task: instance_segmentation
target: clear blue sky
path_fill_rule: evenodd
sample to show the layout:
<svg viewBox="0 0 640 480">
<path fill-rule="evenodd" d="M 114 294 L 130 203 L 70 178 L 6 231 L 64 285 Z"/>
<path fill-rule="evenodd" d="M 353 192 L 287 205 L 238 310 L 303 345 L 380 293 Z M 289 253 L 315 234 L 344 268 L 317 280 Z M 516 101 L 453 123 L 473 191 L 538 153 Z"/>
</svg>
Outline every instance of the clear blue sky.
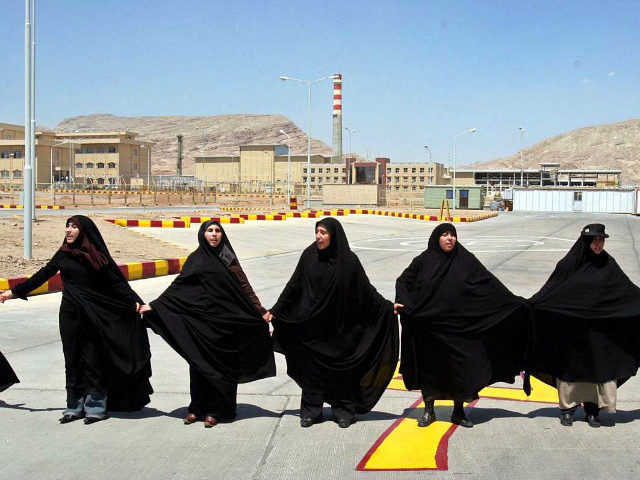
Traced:
<svg viewBox="0 0 640 480">
<path fill-rule="evenodd" d="M 363 155 L 391 157 L 392 161 L 423 161 L 428 157 L 423 145 L 429 143 L 435 161 L 446 163 L 451 154 L 454 134 L 473 127 L 479 132 L 457 138 L 458 165 L 515 154 L 519 148 L 519 126 L 526 127 L 525 146 L 575 128 L 639 117 L 640 108 L 640 4 L 639 0 L 490 1 L 334 1 L 100 0 L 38 1 L 37 19 L 38 63 L 37 78 L 38 124 L 52 126 L 70 116 L 99 113 L 129 116 L 148 115 L 210 115 L 240 113 L 284 114 L 306 130 L 306 86 L 278 80 L 281 75 L 313 80 L 340 71 L 344 77 L 343 91 L 344 125 L 354 128 L 353 150 Z M 24 1 L 0 0 L 0 79 L 0 121 L 22 124 L 24 120 Z M 332 85 L 329 80 L 313 86 L 312 135 L 331 145 Z M 345 131 L 343 151 L 350 149 Z"/>
</svg>

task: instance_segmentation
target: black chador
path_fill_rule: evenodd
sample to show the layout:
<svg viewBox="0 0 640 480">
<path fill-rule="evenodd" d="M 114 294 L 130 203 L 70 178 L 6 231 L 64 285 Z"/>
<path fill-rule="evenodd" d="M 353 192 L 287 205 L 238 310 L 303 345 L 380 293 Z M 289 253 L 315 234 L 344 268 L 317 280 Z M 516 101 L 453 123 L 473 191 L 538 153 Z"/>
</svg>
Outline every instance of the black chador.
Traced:
<svg viewBox="0 0 640 480">
<path fill-rule="evenodd" d="M 149 380 L 151 375 L 149 342 L 143 321 L 136 311 L 136 303 L 143 303 L 139 296 L 133 291 L 111 256 L 99 231 L 92 220 L 82 215 L 77 215 L 67 220 L 67 227 L 76 226 L 79 230 L 79 236 L 70 244 L 67 239 L 49 262 L 30 278 L 12 289 L 13 295 L 26 299 L 27 294 L 42 284 L 59 271 L 63 282 L 62 300 L 60 310 L 60 330 L 65 360 L 67 408 L 60 422 L 64 423 L 86 416 L 85 424 L 106 418 L 106 410 L 119 411 L 136 411 L 148 404 L 152 390 Z"/>
<path fill-rule="evenodd" d="M 192 423 L 200 419 L 205 421 L 205 427 L 212 426 L 219 420 L 229 420 L 236 417 L 236 395 L 238 383 L 245 383 L 275 375 L 275 363 L 268 323 L 261 317 L 262 309 L 244 274 L 227 236 L 219 223 L 214 220 L 201 225 L 198 234 L 199 247 L 189 255 L 180 274 L 160 297 L 150 303 L 151 311 L 145 314 L 145 318 L 153 330 L 164 338 L 171 347 L 189 363 L 191 402 L 185 423 Z M 217 225 L 223 238 L 216 247 L 211 246 L 205 238 L 205 232 Z"/>
<path fill-rule="evenodd" d="M 524 368 L 531 338 L 531 314 L 525 300 L 512 294 L 478 259 L 458 242 L 455 227 L 447 222 L 435 228 L 430 237 L 427 249 L 413 260 L 396 282 L 396 302 L 405 305 L 401 310 L 402 337 L 401 364 L 400 370 L 407 390 L 421 389 L 425 402 L 425 415 L 420 419 L 419 426 L 426 426 L 435 420 L 434 399 L 454 400 L 453 422 L 468 427 L 473 425 L 464 415 L 463 403 L 476 399 L 482 388 L 499 381 L 513 383 L 516 375 Z M 442 236 L 455 238 L 453 249 L 447 253 L 439 244 Z"/>
<path fill-rule="evenodd" d="M 323 228 L 330 233 L 330 245 L 320 250 L 315 242 L 305 249 L 292 276 L 271 312 L 274 316 L 274 341 L 277 349 L 286 355 L 288 373 L 302 389 L 301 410 L 301 425 L 308 426 L 321 420 L 323 402 L 329 403 L 332 407 L 334 418 L 342 428 L 355 423 L 355 413 L 368 413 L 375 405 L 391 380 L 398 358 L 398 325 L 392 303 L 384 299 L 371 284 L 357 256 L 351 251 L 342 226 L 336 219 L 329 217 L 316 223 L 316 229 Z"/>
<path fill-rule="evenodd" d="M 562 424 L 571 424 L 573 411 L 583 402 L 593 427 L 599 424 L 597 417 L 599 409 L 605 407 L 611 412 L 615 411 L 615 388 L 635 374 L 640 366 L 640 290 L 625 274 L 612 256 L 602 249 L 607 235 L 602 224 L 591 224 L 584 228 L 581 235 L 564 258 L 559 261 L 554 271 L 543 287 L 530 300 L 534 310 L 537 340 L 533 368 L 535 375 L 559 389 L 560 405 L 568 416 Z M 591 246 L 597 236 L 601 243 L 600 250 L 594 251 Z"/>
<path fill-rule="evenodd" d="M 11 366 L 2 353 L 0 351 L 0 393 L 12 385 L 19 382 L 18 378 L 14 372 Z"/>
</svg>

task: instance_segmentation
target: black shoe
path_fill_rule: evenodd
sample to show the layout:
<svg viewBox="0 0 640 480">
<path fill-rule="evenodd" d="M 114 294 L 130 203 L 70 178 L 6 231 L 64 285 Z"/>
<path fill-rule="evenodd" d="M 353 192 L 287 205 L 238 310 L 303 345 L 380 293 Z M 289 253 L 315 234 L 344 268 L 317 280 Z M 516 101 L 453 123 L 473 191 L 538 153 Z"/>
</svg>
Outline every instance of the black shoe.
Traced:
<svg viewBox="0 0 640 480">
<path fill-rule="evenodd" d="M 64 414 L 59 420 L 60 424 L 64 424 L 69 423 L 82 418 L 81 416 L 77 416 L 69 414 Z"/>
<path fill-rule="evenodd" d="M 451 423 L 467 428 L 472 428 L 473 424 L 469 419 L 464 416 L 454 415 L 453 414 L 451 418 Z"/>
<path fill-rule="evenodd" d="M 309 417 L 303 417 L 300 419 L 300 423 L 301 427 L 306 428 L 310 427 L 314 424 L 323 422 L 322 421 L 322 417 L 318 417 L 314 419 Z"/>
<path fill-rule="evenodd" d="M 572 426 L 573 424 L 573 414 L 569 412 L 562 412 L 560 415 L 560 421 L 563 426 Z"/>
<path fill-rule="evenodd" d="M 337 419 L 337 423 L 340 428 L 347 428 L 351 426 L 352 424 L 356 423 L 356 419 L 354 415 L 350 418 L 343 418 Z"/>
<path fill-rule="evenodd" d="M 106 419 L 106 417 L 86 417 L 84 420 L 84 424 L 87 425 L 89 425 Z"/>
<path fill-rule="evenodd" d="M 426 427 L 435 422 L 436 420 L 435 412 L 433 411 L 425 411 L 424 415 L 418 420 L 418 427 Z"/>
<path fill-rule="evenodd" d="M 598 428 L 602 425 L 597 415 L 587 415 L 586 420 L 588 422 L 589 426 L 594 428 Z"/>
</svg>

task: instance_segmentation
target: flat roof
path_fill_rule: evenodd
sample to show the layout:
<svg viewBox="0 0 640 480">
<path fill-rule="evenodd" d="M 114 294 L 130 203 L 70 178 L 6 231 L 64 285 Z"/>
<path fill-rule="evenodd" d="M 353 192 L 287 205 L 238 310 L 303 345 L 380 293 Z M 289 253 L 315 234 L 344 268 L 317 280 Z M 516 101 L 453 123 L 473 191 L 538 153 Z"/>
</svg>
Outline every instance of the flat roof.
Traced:
<svg viewBox="0 0 640 480">
<path fill-rule="evenodd" d="M 593 174 L 602 173 L 612 173 L 610 174 L 622 173 L 622 171 L 621 170 L 601 169 L 560 169 L 559 168 L 558 173 L 589 173 Z"/>
</svg>

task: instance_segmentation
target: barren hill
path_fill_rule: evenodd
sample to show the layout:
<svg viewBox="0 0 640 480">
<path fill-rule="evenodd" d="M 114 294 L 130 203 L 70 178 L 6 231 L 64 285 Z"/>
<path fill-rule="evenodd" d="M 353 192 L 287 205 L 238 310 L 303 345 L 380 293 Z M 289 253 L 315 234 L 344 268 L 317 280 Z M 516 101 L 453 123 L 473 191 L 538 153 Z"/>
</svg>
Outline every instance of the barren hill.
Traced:
<svg viewBox="0 0 640 480">
<path fill-rule="evenodd" d="M 539 162 L 559 162 L 561 169 L 586 169 L 590 168 L 622 170 L 622 183 L 626 185 L 640 185 L 640 119 L 632 119 L 623 122 L 580 128 L 542 141 L 529 148 L 523 149 L 523 157 L 525 168 L 539 168 Z M 472 164 L 467 168 L 521 168 L 520 151 L 510 157 Z"/>
<path fill-rule="evenodd" d="M 128 131 L 138 133 L 138 140 L 155 142 L 152 152 L 153 161 L 152 170 L 154 174 L 175 174 L 178 147 L 177 134 L 183 134 L 183 174 L 193 173 L 194 156 L 205 154 L 239 154 L 239 145 L 250 144 L 287 144 L 287 137 L 278 132 L 282 129 L 291 136 L 291 153 L 306 153 L 307 143 L 306 133 L 284 116 L 263 114 L 241 114 L 195 117 L 174 116 L 152 117 L 119 117 L 108 114 L 96 114 L 69 118 L 62 121 L 53 130 L 57 132 Z M 312 138 L 311 145 L 311 152 L 331 155 L 331 148 L 322 142 Z"/>
</svg>

